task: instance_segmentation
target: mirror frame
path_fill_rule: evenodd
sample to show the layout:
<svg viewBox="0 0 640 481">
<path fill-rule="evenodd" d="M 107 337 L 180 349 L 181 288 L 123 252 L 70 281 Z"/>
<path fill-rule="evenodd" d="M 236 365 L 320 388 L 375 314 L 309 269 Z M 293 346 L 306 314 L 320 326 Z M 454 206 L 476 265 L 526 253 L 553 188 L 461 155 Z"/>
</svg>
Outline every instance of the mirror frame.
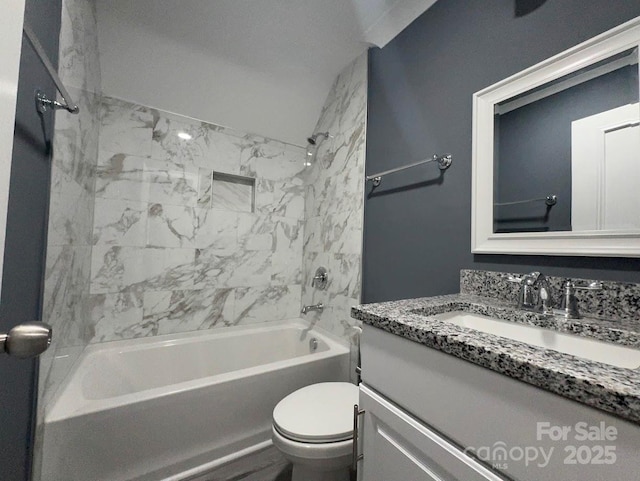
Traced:
<svg viewBox="0 0 640 481">
<path fill-rule="evenodd" d="M 494 176 L 494 109 L 495 105 L 527 91 L 634 47 L 640 47 L 640 16 L 625 23 L 482 90 L 473 94 L 472 175 L 472 226 L 471 253 L 488 254 L 560 255 L 629 257 L 640 257 L 640 230 L 628 231 L 571 231 L 516 233 L 493 233 Z"/>
</svg>

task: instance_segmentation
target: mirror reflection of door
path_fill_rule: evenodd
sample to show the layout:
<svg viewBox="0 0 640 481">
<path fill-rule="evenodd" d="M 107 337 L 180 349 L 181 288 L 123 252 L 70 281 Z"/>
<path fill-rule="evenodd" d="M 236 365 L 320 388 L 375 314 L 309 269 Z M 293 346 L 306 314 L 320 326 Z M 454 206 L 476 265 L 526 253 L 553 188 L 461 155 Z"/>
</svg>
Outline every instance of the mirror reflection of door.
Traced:
<svg viewBox="0 0 640 481">
<path fill-rule="evenodd" d="M 572 122 L 572 230 L 640 230 L 640 189 L 638 183 L 640 171 L 640 104 L 636 103 L 616 108 Z"/>
</svg>

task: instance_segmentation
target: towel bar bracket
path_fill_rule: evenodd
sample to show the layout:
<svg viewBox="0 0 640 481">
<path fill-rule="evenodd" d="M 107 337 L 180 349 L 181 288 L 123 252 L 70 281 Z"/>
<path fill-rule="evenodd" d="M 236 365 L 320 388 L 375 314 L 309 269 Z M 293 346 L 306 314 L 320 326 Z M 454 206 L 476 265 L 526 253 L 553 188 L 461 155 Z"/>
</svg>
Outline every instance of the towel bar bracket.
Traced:
<svg viewBox="0 0 640 481">
<path fill-rule="evenodd" d="M 54 83 L 64 102 L 62 103 L 56 100 L 48 98 L 42 91 L 37 91 L 35 96 L 36 108 L 40 113 L 44 113 L 49 108 L 53 110 L 63 109 L 73 114 L 79 113 L 79 107 L 72 101 L 71 97 L 62 82 L 35 33 L 26 21 L 23 26 L 23 30 L 24 34 L 36 53 L 45 69 Z"/>
<path fill-rule="evenodd" d="M 56 110 L 63 109 L 69 112 L 74 114 L 79 112 L 78 105 L 70 106 L 51 99 L 43 92 L 39 90 L 37 90 L 35 95 L 36 107 L 39 113 L 45 113 L 47 109 Z"/>
</svg>

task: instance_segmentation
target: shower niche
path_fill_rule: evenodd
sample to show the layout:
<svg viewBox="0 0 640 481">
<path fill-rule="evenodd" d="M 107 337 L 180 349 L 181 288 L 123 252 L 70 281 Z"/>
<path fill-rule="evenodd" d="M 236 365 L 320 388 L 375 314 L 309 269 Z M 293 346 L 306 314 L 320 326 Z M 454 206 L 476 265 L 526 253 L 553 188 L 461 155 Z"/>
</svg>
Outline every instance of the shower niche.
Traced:
<svg viewBox="0 0 640 481">
<path fill-rule="evenodd" d="M 213 171 L 210 179 L 209 196 L 205 200 L 209 207 L 219 209 L 224 209 L 236 211 L 253 213 L 255 210 L 255 178 L 248 177 L 224 173 Z"/>
</svg>

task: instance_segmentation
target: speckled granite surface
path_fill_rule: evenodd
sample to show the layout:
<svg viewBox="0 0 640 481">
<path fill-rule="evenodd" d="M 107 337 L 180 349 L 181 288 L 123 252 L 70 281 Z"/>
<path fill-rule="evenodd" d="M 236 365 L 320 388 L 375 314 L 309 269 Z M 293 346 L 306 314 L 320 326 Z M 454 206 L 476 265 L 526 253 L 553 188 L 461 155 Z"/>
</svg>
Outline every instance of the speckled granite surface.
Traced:
<svg viewBox="0 0 640 481">
<path fill-rule="evenodd" d="M 458 310 L 487 315 L 497 318 L 556 330 L 640 348 L 640 321 L 631 317 L 632 311 L 628 309 L 629 316 L 624 320 L 611 321 L 594 319 L 566 320 L 515 309 L 511 296 L 504 295 L 502 300 L 470 294 L 467 283 L 466 293 L 355 306 L 352 310 L 352 317 L 370 325 L 455 356 L 593 407 L 601 409 L 640 424 L 640 369 L 628 369 L 620 368 L 465 328 L 437 320 L 438 314 Z"/>
<path fill-rule="evenodd" d="M 634 321 L 640 325 L 640 284 L 614 282 L 610 281 L 602 281 L 602 290 L 590 291 L 575 291 L 582 314 L 586 317 L 605 319 L 627 320 Z M 515 305 L 519 288 L 517 284 L 504 281 L 510 275 L 521 276 L 525 273 L 505 273 L 475 270 L 462 270 L 460 276 L 460 294 L 472 294 L 499 299 L 512 300 Z M 564 277 L 546 277 L 556 297 L 561 293 Z M 597 279 L 571 279 L 579 285 L 587 285 Z M 560 298 L 554 300 L 559 303 Z"/>
</svg>

